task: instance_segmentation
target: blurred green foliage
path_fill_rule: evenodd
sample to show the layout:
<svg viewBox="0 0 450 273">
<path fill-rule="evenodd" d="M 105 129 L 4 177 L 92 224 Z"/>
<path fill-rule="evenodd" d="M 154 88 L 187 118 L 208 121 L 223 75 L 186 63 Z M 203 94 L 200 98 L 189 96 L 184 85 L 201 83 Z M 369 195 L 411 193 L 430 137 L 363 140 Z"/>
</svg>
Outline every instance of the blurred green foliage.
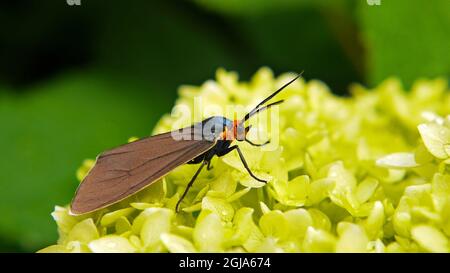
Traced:
<svg viewBox="0 0 450 273">
<path fill-rule="evenodd" d="M 153 124 L 164 110 L 164 105 L 170 105 L 169 101 L 163 99 L 153 100 L 138 91 L 140 87 L 126 86 L 91 75 L 71 75 L 54 80 L 33 88 L 26 93 L 18 95 L 10 92 L 3 92 L 1 96 L 0 122 L 3 126 L 0 141 L 3 155 L 0 159 L 1 200 L 0 213 L 2 217 L 0 228 L 1 236 L 5 239 L 19 244 L 23 249 L 32 250 L 44 242 L 55 240 L 55 231 L 48 213 L 53 210 L 54 204 L 68 203 L 78 183 L 75 177 L 75 171 L 84 157 L 94 158 L 99 151 L 126 141 L 131 134 L 141 137 L 148 135 L 152 130 L 136 122 L 136 118 L 144 124 Z M 126 93 L 135 95 L 129 97 Z"/>
<path fill-rule="evenodd" d="M 450 72 L 450 1 L 444 0 L 422 1 L 412 0 L 398 0 L 394 1 L 382 1 L 380 8 L 361 4 L 358 8 L 358 14 L 363 40 L 367 49 L 367 75 L 370 83 L 376 83 L 389 76 L 399 76 L 406 84 L 410 84 L 416 77 L 434 77 L 438 75 L 448 76 Z"/>
<path fill-rule="evenodd" d="M 77 185 L 75 171 L 84 158 L 93 158 L 104 149 L 123 143 L 131 136 L 146 136 L 162 114 L 169 111 L 176 96 L 176 87 L 182 84 L 199 84 L 213 76 L 216 68 L 221 67 L 239 72 L 244 80 L 265 64 L 276 72 L 304 70 L 306 79 L 317 78 L 323 80 L 337 93 L 344 95 L 350 82 L 359 82 L 372 86 L 390 75 L 399 76 L 407 87 L 418 77 L 450 76 L 450 0 L 425 1 L 415 0 L 381 1 L 381 6 L 369 6 L 366 1 L 342 0 L 338 1 L 286 0 L 281 1 L 259 0 L 192 0 L 160 1 L 83 1 L 81 6 L 69 6 L 63 1 L 40 1 L 1 3 L 0 11 L 0 38 L 0 146 L 2 153 L 0 160 L 0 251 L 33 251 L 55 242 L 57 237 L 55 225 L 49 215 L 55 204 L 68 204 Z"/>
</svg>

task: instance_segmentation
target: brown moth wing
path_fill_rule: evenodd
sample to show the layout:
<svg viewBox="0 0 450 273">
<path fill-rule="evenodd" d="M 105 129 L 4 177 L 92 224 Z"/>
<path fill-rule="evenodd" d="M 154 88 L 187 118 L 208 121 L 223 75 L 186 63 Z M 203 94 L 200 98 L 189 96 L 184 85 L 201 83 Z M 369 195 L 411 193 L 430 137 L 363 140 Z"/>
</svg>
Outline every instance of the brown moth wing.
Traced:
<svg viewBox="0 0 450 273">
<path fill-rule="evenodd" d="M 182 132 L 178 136 L 186 137 L 181 140 L 175 140 L 172 136 L 172 132 L 165 133 L 149 137 L 114 148 L 99 155 L 94 166 L 83 180 L 78 188 L 71 205 L 70 213 L 75 215 L 87 213 L 102 208 L 120 201 L 142 189 L 146 186 L 157 180 L 175 168 L 191 160 L 210 149 L 214 146 L 215 141 L 209 141 L 201 138 L 201 132 L 193 126 L 176 131 L 176 133 Z M 192 129 L 186 132 L 186 129 Z"/>
</svg>

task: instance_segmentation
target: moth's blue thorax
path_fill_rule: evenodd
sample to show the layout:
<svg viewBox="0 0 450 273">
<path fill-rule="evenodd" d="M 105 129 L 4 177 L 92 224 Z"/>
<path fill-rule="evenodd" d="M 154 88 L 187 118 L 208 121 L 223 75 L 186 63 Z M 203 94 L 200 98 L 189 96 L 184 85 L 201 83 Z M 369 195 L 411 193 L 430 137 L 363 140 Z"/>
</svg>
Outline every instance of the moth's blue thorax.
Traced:
<svg viewBox="0 0 450 273">
<path fill-rule="evenodd" d="M 246 131 L 242 124 L 236 120 L 233 121 L 224 117 L 218 116 L 214 116 L 204 120 L 202 123 L 203 136 L 208 139 L 214 139 L 229 140 L 231 141 L 236 139 L 240 141 L 245 139 Z"/>
<path fill-rule="evenodd" d="M 230 129 L 233 125 L 233 121 L 224 117 L 220 116 L 214 116 L 204 120 L 202 123 L 205 125 L 206 123 L 211 124 L 215 126 L 217 126 L 217 128 L 221 128 L 224 129 L 224 127 L 229 127 Z"/>
</svg>

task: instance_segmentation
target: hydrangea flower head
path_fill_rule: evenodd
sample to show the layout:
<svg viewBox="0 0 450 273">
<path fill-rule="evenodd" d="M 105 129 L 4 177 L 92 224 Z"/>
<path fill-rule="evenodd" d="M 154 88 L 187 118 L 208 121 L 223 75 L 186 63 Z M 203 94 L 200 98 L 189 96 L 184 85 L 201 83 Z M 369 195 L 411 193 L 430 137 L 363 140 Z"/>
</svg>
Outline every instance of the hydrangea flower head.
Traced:
<svg viewBox="0 0 450 273">
<path fill-rule="evenodd" d="M 134 195 L 110 207 L 81 216 L 71 216 L 67 207 L 57 206 L 52 215 L 58 226 L 59 238 L 57 244 L 44 248 L 39 252 L 450 252 L 450 93 L 444 79 L 418 80 L 409 92 L 404 91 L 399 79 L 391 78 L 370 90 L 360 85 L 350 86 L 351 97 L 335 96 L 324 83 L 316 80 L 306 81 L 300 79 L 289 86 L 278 97 L 286 101 L 278 107 L 276 120 L 255 119 L 249 138 L 256 141 L 263 136 L 274 140 L 275 146 L 266 150 L 243 143 L 239 144 L 253 172 L 259 177 L 270 181 L 266 186 L 249 176 L 235 152 L 212 160 L 212 171 L 202 171 L 183 202 L 182 211 L 175 213 L 175 206 L 191 177 L 197 169 L 196 165 L 182 165 L 163 178 Z M 275 77 L 270 69 L 262 68 L 247 82 L 240 82 L 236 73 L 218 69 L 215 81 L 211 80 L 200 86 L 184 86 L 179 89 L 179 97 L 172 113 L 162 117 L 154 130 L 154 134 L 170 131 L 217 114 L 234 119 L 223 107 L 234 104 L 246 106 L 237 113 L 243 115 L 247 106 L 252 107 L 295 75 L 288 73 Z M 95 162 L 87 159 L 76 173 L 80 181 Z M 183 109 L 191 110 L 186 115 Z"/>
</svg>

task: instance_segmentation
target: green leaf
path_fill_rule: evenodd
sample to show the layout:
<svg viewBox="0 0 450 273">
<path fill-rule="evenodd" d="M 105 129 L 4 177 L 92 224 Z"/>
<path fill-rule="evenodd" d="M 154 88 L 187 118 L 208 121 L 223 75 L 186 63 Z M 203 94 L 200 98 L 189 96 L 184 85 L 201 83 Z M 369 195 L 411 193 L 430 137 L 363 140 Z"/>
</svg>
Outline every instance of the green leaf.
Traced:
<svg viewBox="0 0 450 273">
<path fill-rule="evenodd" d="M 445 76 L 450 74 L 450 55 L 448 51 L 450 45 L 450 2 L 446 0 L 425 1 L 417 0 L 398 0 L 394 1 L 384 1 L 378 6 L 370 6 L 364 1 L 358 1 L 358 19 L 362 34 L 367 50 L 368 78 L 371 84 L 375 84 L 390 76 L 398 76 L 409 86 L 417 77 L 426 77 Z"/>
<path fill-rule="evenodd" d="M 14 239 L 15 243 L 25 250 L 34 251 L 56 240 L 57 234 L 52 220 L 49 216 L 55 204 L 69 204 L 78 185 L 76 171 L 86 157 L 93 158 L 102 151 L 117 145 L 125 143 L 130 135 L 146 136 L 150 134 L 152 126 L 165 107 L 164 100 L 157 102 L 149 99 L 149 94 L 142 93 L 138 87 L 116 82 L 91 73 L 91 75 L 75 74 L 65 76 L 31 88 L 18 95 L 4 92 L 0 93 L 0 122 L 3 127 L 0 136 L 0 143 L 9 143 L 2 146 L 3 155 L 0 159 L 0 198 L 3 204 L 0 208 L 1 219 L 0 224 L 0 236 Z"/>
</svg>

